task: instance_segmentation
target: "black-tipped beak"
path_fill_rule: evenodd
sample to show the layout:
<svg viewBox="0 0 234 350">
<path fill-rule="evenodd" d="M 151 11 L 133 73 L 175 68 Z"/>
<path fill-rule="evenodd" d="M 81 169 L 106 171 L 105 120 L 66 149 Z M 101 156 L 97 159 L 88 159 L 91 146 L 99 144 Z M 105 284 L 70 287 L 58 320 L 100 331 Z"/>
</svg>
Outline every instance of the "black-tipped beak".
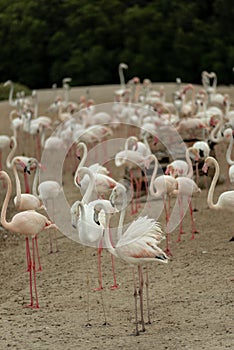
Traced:
<svg viewBox="0 0 234 350">
<path fill-rule="evenodd" d="M 76 157 L 78 158 L 76 159 L 81 160 L 81 157 L 79 156 Z"/>
<path fill-rule="evenodd" d="M 74 224 L 72 224 L 72 227 L 75 229 L 78 227 Z"/>
</svg>

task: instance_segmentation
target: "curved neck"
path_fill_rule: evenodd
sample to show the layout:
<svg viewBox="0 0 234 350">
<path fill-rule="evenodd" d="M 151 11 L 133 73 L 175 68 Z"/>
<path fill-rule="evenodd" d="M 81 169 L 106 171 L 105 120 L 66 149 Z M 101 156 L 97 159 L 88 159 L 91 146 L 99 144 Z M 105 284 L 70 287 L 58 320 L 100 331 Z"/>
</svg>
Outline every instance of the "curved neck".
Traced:
<svg viewBox="0 0 234 350">
<path fill-rule="evenodd" d="M 234 161 L 231 159 L 231 155 L 233 147 L 233 135 L 231 134 L 230 138 L 230 142 L 226 152 L 226 159 L 228 164 L 230 165 L 234 165 Z"/>
<path fill-rule="evenodd" d="M 212 130 L 209 137 L 211 141 L 217 143 L 221 141 L 221 138 L 216 136 L 216 134 L 219 130 L 221 127 L 223 123 L 223 120 L 221 119 Z"/>
<path fill-rule="evenodd" d="M 212 180 L 208 194 L 207 201 L 208 205 L 211 209 L 215 209 L 217 208 L 217 204 L 214 204 L 213 199 L 214 190 L 219 176 L 219 171 L 220 173 L 218 162 L 214 159 L 213 158 L 213 163 L 215 166 L 215 174 Z"/>
<path fill-rule="evenodd" d="M 11 106 L 15 106 L 15 104 L 13 98 L 14 86 L 12 82 L 11 82 L 10 86 L 9 99 L 9 103 Z"/>
<path fill-rule="evenodd" d="M 87 158 L 88 153 L 86 144 L 82 142 L 81 143 L 80 142 L 78 146 L 80 149 L 80 146 L 83 150 L 83 153 L 82 158 L 79 164 L 77 169 L 79 169 L 84 166 L 85 163 Z"/>
<path fill-rule="evenodd" d="M 13 147 L 9 154 L 8 155 L 6 160 L 6 164 L 8 168 L 12 168 L 12 160 L 16 150 L 17 146 L 16 138 L 13 136 L 14 137 L 11 137 L 12 142 L 13 140 Z"/>
<path fill-rule="evenodd" d="M 32 192 L 32 194 L 38 198 L 39 198 L 37 191 L 38 182 L 39 178 L 39 164 L 37 164 L 37 165 L 33 181 Z"/>
<path fill-rule="evenodd" d="M 157 188 L 155 191 L 154 186 L 154 181 L 155 181 L 158 169 L 158 163 L 157 158 L 153 155 L 152 155 L 154 159 L 155 164 L 152 176 L 151 175 L 150 187 L 149 185 L 150 194 L 156 198 L 159 198 L 160 196 L 161 195 L 157 192 Z"/>
<path fill-rule="evenodd" d="M 10 178 L 6 172 L 2 171 L 2 174 L 4 174 L 4 178 L 7 182 L 7 192 L 2 206 L 1 215 L 1 223 L 6 229 L 10 229 L 11 227 L 11 223 L 8 223 L 6 220 L 6 213 L 9 202 L 12 192 L 12 184 Z"/>
<path fill-rule="evenodd" d="M 101 201 L 98 205 L 99 208 L 104 210 L 105 214 L 105 222 L 104 235 L 104 239 L 106 247 L 110 252 L 112 254 L 116 256 L 118 256 L 117 255 L 114 248 L 112 243 L 110 239 L 109 227 L 110 219 L 110 212 L 109 214 L 105 204 L 102 202 Z"/>
<path fill-rule="evenodd" d="M 186 160 L 188 164 L 188 172 L 186 176 L 186 177 L 191 178 L 192 178 L 193 174 L 193 167 L 191 159 L 189 155 L 189 153 L 192 148 L 193 147 L 189 147 L 188 149 L 187 147 L 186 154 Z"/>
<path fill-rule="evenodd" d="M 14 161 L 12 162 L 13 164 L 13 173 L 15 177 L 16 187 L 16 201 L 15 205 L 17 209 L 20 205 L 21 199 L 21 186 L 18 174 L 16 167 L 16 165 Z"/>
<path fill-rule="evenodd" d="M 137 145 L 138 140 L 135 136 L 131 136 L 127 138 L 125 142 L 125 150 L 133 149 L 133 147 Z M 132 148 L 131 146 L 132 143 Z"/>
<path fill-rule="evenodd" d="M 82 200 L 83 203 L 89 203 L 94 187 L 95 179 L 93 174 L 92 171 L 85 167 L 82 167 L 83 175 L 83 176 L 87 175 L 88 176 L 90 181 L 89 180 L 88 186 Z M 78 167 L 75 174 L 74 178 L 74 182 L 77 187 L 77 182 L 76 180 L 78 176 L 79 168 L 80 167 Z"/>
</svg>

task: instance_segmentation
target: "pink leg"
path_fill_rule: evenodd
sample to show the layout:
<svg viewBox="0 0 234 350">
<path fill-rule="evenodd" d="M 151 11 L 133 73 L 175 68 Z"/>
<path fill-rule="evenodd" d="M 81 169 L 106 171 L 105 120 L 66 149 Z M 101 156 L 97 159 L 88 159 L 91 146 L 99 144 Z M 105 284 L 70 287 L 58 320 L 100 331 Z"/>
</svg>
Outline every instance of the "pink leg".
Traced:
<svg viewBox="0 0 234 350">
<path fill-rule="evenodd" d="M 34 242 L 35 244 L 35 238 L 32 238 L 32 243 L 33 259 L 33 266 L 34 282 L 34 289 L 36 301 L 36 305 L 34 305 L 34 308 L 39 308 L 38 299 L 37 291 L 36 282 L 36 270 L 35 255 L 35 247 Z"/>
<path fill-rule="evenodd" d="M 28 237 L 26 237 L 26 252 L 27 266 L 27 270 L 29 273 L 29 280 L 30 296 L 30 304 L 26 305 L 26 307 L 33 307 L 33 302 L 32 285 L 32 265 L 31 256 L 30 252 L 29 241 Z"/>
<path fill-rule="evenodd" d="M 132 193 L 132 199 L 131 204 L 132 210 L 131 214 L 135 214 L 136 212 L 134 208 L 134 194 L 135 196 L 134 189 L 134 176 L 133 171 L 134 170 L 130 169 L 130 178 Z"/>
<path fill-rule="evenodd" d="M 113 277 L 114 281 L 114 284 L 110 287 L 112 290 L 120 288 L 119 287 L 119 285 L 117 283 L 115 271 L 114 264 L 114 257 L 111 253 L 112 269 Z M 109 227 L 110 240 L 113 246 L 113 244 L 111 235 L 111 231 Z"/>
<path fill-rule="evenodd" d="M 103 289 L 102 282 L 102 277 L 101 262 L 102 245 L 102 241 L 101 241 L 98 248 L 98 273 L 99 287 L 94 289 L 94 291 L 99 291 Z"/>
<path fill-rule="evenodd" d="M 178 198 L 180 210 L 180 228 L 178 237 L 177 242 L 180 242 L 181 240 L 181 234 L 184 234 L 182 226 L 183 218 L 184 214 L 183 209 L 183 198 L 179 196 Z"/>
<path fill-rule="evenodd" d="M 138 336 L 139 334 L 138 323 L 138 319 L 137 304 L 137 287 L 136 283 L 135 272 L 133 268 L 133 274 L 134 288 L 134 292 L 135 308 L 135 335 Z"/>
<path fill-rule="evenodd" d="M 191 219 L 192 233 L 191 239 L 193 240 L 195 238 L 194 234 L 198 232 L 198 231 L 195 226 L 195 222 L 193 217 L 193 213 L 192 204 L 191 198 L 188 199 L 189 203 L 190 215 Z"/>
<path fill-rule="evenodd" d="M 38 243 L 37 234 L 35 237 L 36 251 L 37 256 L 38 260 L 38 270 L 36 271 L 42 271 L 42 269 L 41 265 L 39 252 Z"/>
<path fill-rule="evenodd" d="M 166 219 L 166 247 L 165 252 L 168 256 L 172 256 L 172 253 L 170 247 L 170 235 L 168 231 L 168 225 L 170 218 L 170 201 L 169 204 L 169 208 L 167 208 L 165 196 L 163 199 L 164 204 L 164 208 Z"/>
</svg>

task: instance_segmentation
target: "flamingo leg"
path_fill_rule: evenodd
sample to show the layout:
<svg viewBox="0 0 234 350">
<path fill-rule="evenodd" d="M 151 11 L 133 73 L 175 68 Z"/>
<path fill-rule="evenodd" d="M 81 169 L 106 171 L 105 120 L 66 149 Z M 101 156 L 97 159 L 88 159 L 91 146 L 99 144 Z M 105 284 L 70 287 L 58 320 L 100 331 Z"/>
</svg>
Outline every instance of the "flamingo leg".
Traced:
<svg viewBox="0 0 234 350">
<path fill-rule="evenodd" d="M 129 170 L 130 174 L 130 179 L 132 194 L 131 208 L 132 208 L 131 214 L 135 214 L 136 212 L 134 208 L 134 194 L 135 196 L 134 189 L 134 177 L 133 170 L 131 169 Z"/>
<path fill-rule="evenodd" d="M 148 268 L 146 265 L 146 279 L 145 283 L 146 287 L 146 296 L 147 306 L 148 320 L 147 324 L 151 324 L 150 313 L 149 297 L 149 277 Z"/>
<path fill-rule="evenodd" d="M 193 213 L 192 204 L 191 198 L 188 198 L 190 212 L 191 222 L 192 230 L 192 234 L 191 238 L 192 240 L 196 237 L 193 235 L 199 231 L 196 229 L 195 222 L 193 217 Z"/>
<path fill-rule="evenodd" d="M 143 311 L 143 286 L 144 282 L 143 275 L 142 267 L 140 266 L 138 266 L 139 283 L 139 290 L 140 304 L 141 318 L 142 332 L 145 332 L 145 325 Z"/>
<path fill-rule="evenodd" d="M 110 287 L 112 290 L 120 288 L 119 287 L 117 283 L 115 271 L 114 264 L 114 257 L 111 253 L 112 268 L 113 277 L 114 281 L 114 284 Z"/>
<path fill-rule="evenodd" d="M 30 252 L 29 241 L 28 237 L 26 237 L 26 250 L 27 266 L 27 270 L 29 273 L 29 281 L 30 297 L 30 304 L 26 305 L 26 307 L 33 307 L 33 302 L 32 285 L 32 265 L 31 256 Z"/>
<path fill-rule="evenodd" d="M 163 198 L 164 205 L 164 209 L 166 218 L 166 246 L 165 253 L 170 256 L 172 256 L 172 253 L 170 247 L 170 235 L 168 226 L 170 218 L 170 199 L 168 195 L 168 209 L 167 206 L 165 196 Z"/>
<path fill-rule="evenodd" d="M 138 323 L 138 319 L 137 304 L 137 287 L 136 283 L 135 272 L 133 268 L 133 274 L 134 288 L 134 292 L 133 296 L 134 294 L 135 308 L 135 335 L 138 336 L 139 334 Z"/>
<path fill-rule="evenodd" d="M 35 253 L 35 238 L 32 238 L 32 245 L 33 259 L 33 263 L 32 268 L 33 266 L 34 282 L 34 289 L 36 301 L 36 305 L 34 305 L 34 308 L 39 308 L 38 299 L 37 291 L 36 280 L 36 270 Z"/>
<path fill-rule="evenodd" d="M 94 291 L 99 291 L 103 289 L 102 282 L 102 277 L 101 262 L 101 258 L 102 248 L 103 250 L 102 245 L 102 241 L 100 241 L 98 249 L 98 275 L 99 287 L 95 288 Z"/>
<path fill-rule="evenodd" d="M 90 284 L 89 271 L 87 263 L 85 263 L 86 273 L 87 292 L 87 323 L 85 325 L 86 327 L 90 327 L 92 326 L 90 322 Z M 86 246 L 84 246 L 85 262 L 87 262 Z"/>
<path fill-rule="evenodd" d="M 35 239 L 36 251 L 38 262 L 38 270 L 36 271 L 42 271 L 42 269 L 40 259 L 39 251 L 38 244 L 38 239 L 36 234 Z"/>
<path fill-rule="evenodd" d="M 181 240 L 181 234 L 184 234 L 182 226 L 183 218 L 184 214 L 183 207 L 183 199 L 180 195 L 178 198 L 178 199 L 180 211 L 180 226 L 179 233 L 178 237 L 177 242 L 180 242 Z"/>
</svg>

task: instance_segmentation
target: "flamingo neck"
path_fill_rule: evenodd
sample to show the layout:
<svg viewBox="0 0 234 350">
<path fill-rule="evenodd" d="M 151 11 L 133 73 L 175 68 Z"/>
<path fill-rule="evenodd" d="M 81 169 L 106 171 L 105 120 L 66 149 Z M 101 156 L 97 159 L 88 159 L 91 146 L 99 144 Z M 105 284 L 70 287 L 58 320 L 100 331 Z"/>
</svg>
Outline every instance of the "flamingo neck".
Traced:
<svg viewBox="0 0 234 350">
<path fill-rule="evenodd" d="M 6 219 L 6 215 L 7 209 L 12 192 L 12 184 L 10 178 L 7 173 L 6 174 L 3 170 L 4 177 L 7 182 L 7 192 L 2 206 L 1 215 L 1 223 L 3 227 L 10 230 L 11 228 L 11 223 L 7 222 Z"/>
<path fill-rule="evenodd" d="M 231 159 L 231 155 L 233 147 L 233 135 L 230 136 L 230 141 L 226 154 L 226 159 L 228 164 L 230 165 L 234 165 L 234 161 Z"/>
<path fill-rule="evenodd" d="M 159 198 L 160 196 L 160 195 L 157 190 L 158 189 L 154 190 L 154 182 L 156 178 L 158 167 L 158 163 L 157 158 L 153 155 L 154 162 L 155 164 L 152 176 L 151 175 L 150 187 L 149 185 L 150 194 L 156 198 Z"/>
<path fill-rule="evenodd" d="M 18 208 L 20 207 L 21 197 L 21 186 L 18 174 L 16 167 L 16 165 L 13 161 L 13 173 L 15 177 L 16 187 L 16 201 L 15 205 L 17 209 Z"/>
<path fill-rule="evenodd" d="M 218 163 L 214 158 L 212 161 L 215 166 L 215 173 L 211 183 L 210 188 L 208 194 L 207 200 L 208 206 L 212 209 L 217 209 L 218 207 L 217 203 L 215 204 L 214 205 L 213 199 L 214 191 L 219 175 L 220 171 Z"/>
<path fill-rule="evenodd" d="M 109 227 L 110 221 L 110 212 L 109 214 L 105 204 L 102 202 L 101 202 L 98 204 L 99 208 L 103 209 L 105 213 L 105 220 L 104 237 L 104 241 L 109 252 L 115 256 L 117 256 L 117 254 L 114 248 L 110 238 L 110 231 Z"/>
<path fill-rule="evenodd" d="M 89 178 L 89 181 L 88 186 L 82 200 L 83 203 L 89 203 L 89 202 L 91 198 L 94 187 L 95 181 L 94 175 L 93 175 L 92 171 L 87 168 L 84 168 L 83 166 L 83 171 L 84 177 L 86 174 Z M 75 177 L 75 184 L 76 182 L 77 174 Z M 78 173 L 79 172 L 75 173 L 78 174 Z"/>
<path fill-rule="evenodd" d="M 83 153 L 82 158 L 79 164 L 77 169 L 79 169 L 84 166 L 85 162 L 86 162 L 88 153 L 86 144 L 82 142 L 83 143 L 80 143 L 79 147 L 81 146 L 83 150 Z"/>
<path fill-rule="evenodd" d="M 191 159 L 189 155 L 190 148 L 191 150 L 192 148 L 193 147 L 189 148 L 187 148 L 186 153 L 186 159 L 188 166 L 188 172 L 186 176 L 186 177 L 191 178 L 192 178 L 193 174 L 193 167 Z"/>
<path fill-rule="evenodd" d="M 9 154 L 8 155 L 6 160 L 6 164 L 9 169 L 11 169 L 13 165 L 12 162 L 13 157 L 15 153 L 17 146 L 16 138 L 13 136 L 12 135 L 11 139 L 13 142 L 13 147 Z"/>
</svg>

